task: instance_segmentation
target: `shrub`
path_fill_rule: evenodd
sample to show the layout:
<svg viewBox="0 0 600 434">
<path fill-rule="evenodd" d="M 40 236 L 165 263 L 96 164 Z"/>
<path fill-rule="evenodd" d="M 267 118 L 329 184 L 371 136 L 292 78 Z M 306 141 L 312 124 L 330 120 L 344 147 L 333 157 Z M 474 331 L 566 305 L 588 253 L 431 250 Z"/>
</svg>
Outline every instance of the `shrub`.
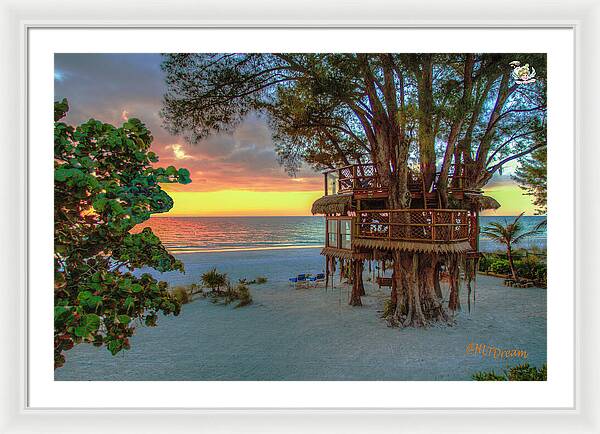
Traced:
<svg viewBox="0 0 600 434">
<path fill-rule="evenodd" d="M 479 271 L 484 272 L 488 271 L 491 261 L 491 260 L 490 256 L 486 255 L 482 255 L 479 260 L 478 267 Z"/>
<path fill-rule="evenodd" d="M 221 302 L 221 304 L 227 305 L 237 300 L 236 308 L 248 305 L 253 302 L 248 284 L 252 282 L 246 282 L 246 279 L 239 279 L 237 286 L 232 286 L 228 280 L 226 280 L 224 291 L 218 291 L 210 293 L 211 302 L 215 304 Z"/>
<path fill-rule="evenodd" d="M 171 292 L 180 304 L 186 304 L 190 302 L 191 298 L 189 293 L 186 287 L 182 286 L 178 286 L 173 288 Z"/>
<path fill-rule="evenodd" d="M 483 372 L 478 372 L 473 375 L 473 379 L 477 381 L 505 381 L 508 379 L 503 375 L 496 374 L 494 371 L 486 372 L 481 371 Z"/>
<path fill-rule="evenodd" d="M 235 289 L 236 296 L 239 301 L 237 305 L 235 306 L 236 308 L 245 306 L 251 304 L 253 300 L 251 296 L 249 287 L 244 284 L 238 284 Z"/>
<path fill-rule="evenodd" d="M 222 287 L 227 285 L 227 273 L 221 273 L 217 272 L 216 267 L 201 275 L 201 279 L 204 286 L 209 288 L 212 292 L 220 291 Z"/>
<path fill-rule="evenodd" d="M 517 270 L 518 276 L 526 278 L 541 281 L 545 281 L 547 276 L 547 264 L 538 258 L 534 256 L 528 256 L 520 260 L 515 261 L 515 266 Z"/>
<path fill-rule="evenodd" d="M 260 276 L 256 278 L 256 284 L 263 284 L 267 283 L 268 279 L 266 278 L 268 277 Z"/>
<path fill-rule="evenodd" d="M 490 264 L 489 267 L 489 271 L 499 274 L 509 274 L 511 273 L 509 261 L 505 259 L 498 258 L 494 258 Z"/>
<path fill-rule="evenodd" d="M 472 378 L 477 381 L 547 381 L 547 365 L 545 364 L 540 368 L 532 367 L 528 364 L 524 364 L 515 366 L 506 371 L 501 375 L 496 374 L 494 371 L 487 372 L 483 371 L 473 374 Z"/>
<path fill-rule="evenodd" d="M 394 313 L 395 307 L 390 299 L 386 299 L 383 306 L 383 311 L 381 317 L 383 318 L 387 318 L 391 317 Z"/>
<path fill-rule="evenodd" d="M 528 364 L 523 364 L 511 368 L 507 374 L 508 380 L 513 381 L 547 381 L 547 369 L 545 364 L 539 369 L 532 367 Z"/>
</svg>

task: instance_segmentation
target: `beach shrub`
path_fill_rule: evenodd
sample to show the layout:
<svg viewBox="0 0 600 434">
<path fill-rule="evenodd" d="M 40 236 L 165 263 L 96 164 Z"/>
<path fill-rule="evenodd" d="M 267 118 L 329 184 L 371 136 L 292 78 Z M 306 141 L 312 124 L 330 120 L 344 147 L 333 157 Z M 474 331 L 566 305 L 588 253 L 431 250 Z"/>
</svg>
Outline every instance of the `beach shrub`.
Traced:
<svg viewBox="0 0 600 434">
<path fill-rule="evenodd" d="M 528 364 L 523 364 L 512 367 L 508 370 L 504 370 L 504 374 L 497 374 L 493 371 L 487 372 L 483 371 L 473 374 L 472 378 L 477 381 L 547 381 L 547 365 L 545 364 L 540 368 L 533 367 Z"/>
<path fill-rule="evenodd" d="M 381 317 L 385 319 L 389 318 L 394 314 L 396 306 L 392 303 L 391 299 L 388 299 L 384 301 L 382 314 Z"/>
<path fill-rule="evenodd" d="M 165 212 L 172 208 L 173 200 L 160 186 L 164 183 L 190 183 L 189 171 L 171 166 L 164 168 L 155 167 L 159 157 L 149 150 L 153 138 L 149 130 L 137 119 L 129 119 L 120 128 L 92 119 L 76 127 L 60 121 L 70 109 L 66 100 L 54 104 L 54 364 L 56 369 L 65 363 L 64 352 L 83 342 L 106 347 L 113 355 L 130 347 L 129 338 L 134 333 L 134 317 L 149 326 L 156 326 L 158 313 L 178 315 L 180 311 L 180 303 L 169 290 L 166 282 L 160 282 L 149 274 L 134 275 L 133 271 L 140 268 L 151 268 L 161 272 L 183 270 L 183 264 L 168 253 L 158 237 L 148 227 L 137 233 L 129 233 L 133 228 L 147 220 L 152 214 Z"/>
<path fill-rule="evenodd" d="M 226 283 L 224 291 L 216 291 L 210 294 L 212 303 L 219 303 L 227 305 L 237 300 L 236 308 L 248 305 L 252 303 L 252 299 L 249 287 L 245 280 L 246 279 L 241 279 L 237 285 L 233 286 L 228 282 Z"/>
<path fill-rule="evenodd" d="M 238 304 L 234 307 L 238 308 L 251 304 L 253 300 L 250 293 L 250 288 L 246 285 L 242 284 L 238 284 L 235 289 L 235 293 L 238 301 Z"/>
<path fill-rule="evenodd" d="M 201 276 L 201 280 L 204 286 L 208 288 L 213 292 L 220 292 L 221 288 L 226 286 L 228 282 L 227 275 L 226 273 L 220 273 L 215 269 L 217 268 L 213 268 Z"/>
<path fill-rule="evenodd" d="M 256 278 L 256 284 L 263 284 L 267 283 L 268 279 L 266 278 L 268 277 L 260 276 Z"/>
<path fill-rule="evenodd" d="M 547 368 L 545 364 L 539 369 L 528 364 L 522 364 L 524 365 L 519 365 L 512 368 L 508 371 L 507 376 L 509 381 L 547 381 Z"/>
<path fill-rule="evenodd" d="M 515 261 L 515 265 L 519 276 L 530 279 L 540 281 L 545 281 L 547 274 L 547 264 L 535 256 L 528 256 L 520 260 Z"/>
<path fill-rule="evenodd" d="M 472 378 L 477 381 L 505 381 L 508 379 L 502 374 L 496 374 L 493 370 L 489 372 L 478 372 L 474 374 L 473 374 Z"/>
<path fill-rule="evenodd" d="M 191 297 L 190 293 L 186 287 L 182 286 L 177 286 L 172 289 L 172 293 L 180 304 L 186 304 L 190 302 L 191 301 Z"/>
<path fill-rule="evenodd" d="M 511 273 L 510 264 L 508 260 L 499 258 L 494 258 L 490 264 L 488 270 L 491 272 L 499 274 L 509 274 Z"/>
</svg>

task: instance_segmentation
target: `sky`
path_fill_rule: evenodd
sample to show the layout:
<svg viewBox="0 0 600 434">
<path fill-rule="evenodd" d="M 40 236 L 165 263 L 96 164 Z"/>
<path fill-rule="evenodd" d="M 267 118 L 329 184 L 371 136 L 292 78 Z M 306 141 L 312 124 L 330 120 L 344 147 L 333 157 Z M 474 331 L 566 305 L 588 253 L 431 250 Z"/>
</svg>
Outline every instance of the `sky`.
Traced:
<svg viewBox="0 0 600 434">
<path fill-rule="evenodd" d="M 171 135 L 164 129 L 159 115 L 165 86 L 160 66 L 161 54 L 55 54 L 54 83 L 55 100 L 68 98 L 70 110 L 65 122 L 76 125 L 92 118 L 119 126 L 129 118 L 139 118 L 150 130 L 154 138 L 151 148 L 159 157 L 160 166 L 186 167 L 190 172 L 193 183 L 186 185 L 167 184 L 162 187 L 173 197 L 175 204 L 168 216 L 232 216 L 309 215 L 312 202 L 323 195 L 323 175 L 304 167 L 295 178 L 290 177 L 278 163 L 269 128 L 264 120 L 255 115 L 250 115 L 230 134 L 216 134 L 196 144 L 188 144 L 183 137 Z M 484 190 L 501 202 L 501 209 L 486 213 L 493 215 L 515 215 L 523 211 L 533 215 L 531 200 L 506 173 L 501 176 L 495 176 Z"/>
</svg>

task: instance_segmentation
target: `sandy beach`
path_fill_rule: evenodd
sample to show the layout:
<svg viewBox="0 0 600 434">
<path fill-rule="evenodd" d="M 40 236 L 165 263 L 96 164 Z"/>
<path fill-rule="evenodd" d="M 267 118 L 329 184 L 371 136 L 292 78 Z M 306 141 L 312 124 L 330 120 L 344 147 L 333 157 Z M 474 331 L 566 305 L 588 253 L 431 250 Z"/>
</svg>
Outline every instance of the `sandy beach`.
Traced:
<svg viewBox="0 0 600 434">
<path fill-rule="evenodd" d="M 538 288 L 507 288 L 498 277 L 478 276 L 475 306 L 467 313 L 466 290 L 461 293 L 462 312 L 457 313 L 455 326 L 437 326 L 426 329 L 401 329 L 388 327 L 379 312 L 389 294 L 389 288 L 379 289 L 366 280 L 367 296 L 363 297 L 363 308 L 347 306 L 349 285 L 339 285 L 337 275 L 334 288 L 296 289 L 288 285 L 288 278 L 303 272 L 317 273 L 324 269 L 324 260 L 318 248 L 190 253 L 178 255 L 186 267 L 186 274 L 168 273 L 154 275 L 174 285 L 198 282 L 201 274 L 212 267 L 228 274 L 232 280 L 267 276 L 268 284 L 251 286 L 254 304 L 237 309 L 200 299 L 184 306 L 179 317 L 161 317 L 157 328 L 139 327 L 131 341 L 132 349 L 113 356 L 104 348 L 81 345 L 66 353 L 67 364 L 54 372 L 56 380 L 406 380 L 469 380 L 475 371 L 494 369 L 500 372 L 505 366 L 527 362 L 538 367 L 546 361 L 546 290 Z M 504 359 L 490 355 L 470 354 L 465 351 L 470 343 L 491 346 L 501 350 L 522 350 L 527 352 L 527 359 Z"/>
</svg>

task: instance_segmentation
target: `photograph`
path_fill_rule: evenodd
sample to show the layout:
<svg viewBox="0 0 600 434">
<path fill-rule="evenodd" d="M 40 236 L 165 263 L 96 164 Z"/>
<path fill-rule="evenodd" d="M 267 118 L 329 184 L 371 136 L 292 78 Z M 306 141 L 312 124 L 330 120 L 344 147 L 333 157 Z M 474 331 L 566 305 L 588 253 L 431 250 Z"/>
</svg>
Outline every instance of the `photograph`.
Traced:
<svg viewBox="0 0 600 434">
<path fill-rule="evenodd" d="M 460 52 L 336 52 L 114 53 L 57 52 L 53 54 L 54 86 L 54 381 L 547 381 L 547 215 L 548 54 L 544 53 Z M 552 202 L 552 216 L 569 211 Z"/>
</svg>

